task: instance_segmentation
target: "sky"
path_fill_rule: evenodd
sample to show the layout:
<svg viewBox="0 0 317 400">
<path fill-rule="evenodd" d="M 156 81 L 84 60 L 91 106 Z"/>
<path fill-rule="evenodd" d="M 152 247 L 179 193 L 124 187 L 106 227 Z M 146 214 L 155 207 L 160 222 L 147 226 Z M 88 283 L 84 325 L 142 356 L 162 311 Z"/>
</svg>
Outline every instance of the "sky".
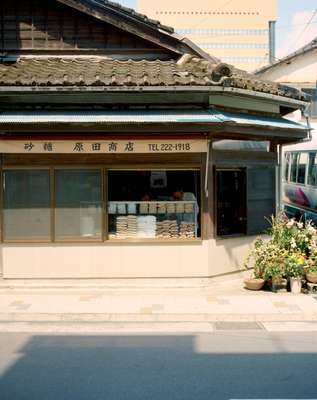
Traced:
<svg viewBox="0 0 317 400">
<path fill-rule="evenodd" d="M 279 58 L 283 57 L 296 50 L 317 37 L 317 0 L 278 0 L 278 18 L 276 26 L 276 57 Z M 134 8 L 136 7 L 136 0 L 114 0 L 126 6 Z M 308 23 L 314 14 L 314 17 L 308 25 Z M 264 0 L 253 0 L 256 1 L 261 2 Z M 153 0 L 153 2 L 160 1 L 158 0 Z"/>
</svg>

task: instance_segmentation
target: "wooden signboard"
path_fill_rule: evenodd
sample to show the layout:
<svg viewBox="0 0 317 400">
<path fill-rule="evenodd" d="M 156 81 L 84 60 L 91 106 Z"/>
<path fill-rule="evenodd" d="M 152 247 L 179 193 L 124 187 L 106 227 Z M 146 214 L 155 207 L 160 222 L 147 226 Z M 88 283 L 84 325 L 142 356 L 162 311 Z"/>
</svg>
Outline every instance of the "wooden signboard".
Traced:
<svg viewBox="0 0 317 400">
<path fill-rule="evenodd" d="M 207 140 L 203 139 L 199 139 L 195 140 L 191 139 L 159 140 L 120 140 L 107 141 L 101 140 L 90 141 L 70 140 L 56 140 L 51 141 L 35 140 L 28 141 L 16 140 L 0 140 L 0 153 L 12 153 L 17 154 L 22 153 L 45 154 L 43 153 L 68 154 L 122 154 L 145 153 L 202 153 L 207 152 Z"/>
</svg>

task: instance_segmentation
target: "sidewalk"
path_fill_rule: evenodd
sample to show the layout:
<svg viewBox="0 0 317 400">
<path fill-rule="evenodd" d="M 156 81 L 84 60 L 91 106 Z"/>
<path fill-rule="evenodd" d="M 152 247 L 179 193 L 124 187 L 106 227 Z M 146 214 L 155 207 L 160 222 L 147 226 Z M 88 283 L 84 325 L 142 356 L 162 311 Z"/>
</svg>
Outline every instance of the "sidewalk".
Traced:
<svg viewBox="0 0 317 400">
<path fill-rule="evenodd" d="M 222 282 L 199 288 L 172 288 L 168 287 L 156 288 L 84 288 L 62 289 L 53 288 L 37 289 L 16 289 L 0 288 L 0 330 L 9 324 L 28 323 L 56 324 L 61 323 L 165 323 L 209 323 L 227 322 L 266 323 L 294 322 L 301 323 L 317 322 L 317 299 L 309 294 L 293 295 L 289 293 L 253 292 L 243 289 L 243 283 L 240 278 L 232 281 Z"/>
</svg>

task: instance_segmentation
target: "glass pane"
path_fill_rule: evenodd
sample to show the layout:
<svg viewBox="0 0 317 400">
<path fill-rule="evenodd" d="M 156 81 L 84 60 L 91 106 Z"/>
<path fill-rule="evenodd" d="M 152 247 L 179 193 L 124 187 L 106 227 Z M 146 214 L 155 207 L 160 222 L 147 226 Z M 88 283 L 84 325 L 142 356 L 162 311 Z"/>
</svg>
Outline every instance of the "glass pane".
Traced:
<svg viewBox="0 0 317 400">
<path fill-rule="evenodd" d="M 308 185 L 310 185 L 317 186 L 317 154 L 315 153 L 310 153 L 309 156 L 308 178 Z"/>
<path fill-rule="evenodd" d="M 290 180 L 292 182 L 296 182 L 297 174 L 297 167 L 298 153 L 293 153 L 291 156 L 291 163 Z"/>
<path fill-rule="evenodd" d="M 284 160 L 285 163 L 284 168 L 284 180 L 287 181 L 288 181 L 289 168 L 290 164 L 290 154 L 286 154 Z"/>
<path fill-rule="evenodd" d="M 56 239 L 101 239 L 102 215 L 102 201 L 101 170 L 55 170 L 55 193 L 56 197 L 55 222 L 55 235 Z"/>
<path fill-rule="evenodd" d="M 145 238 L 160 238 L 164 239 L 193 238 L 200 236 L 199 214 L 200 192 L 200 176 L 199 171 L 157 171 L 108 171 L 108 227 L 110 239 Z"/>
<path fill-rule="evenodd" d="M 50 191 L 49 170 L 11 170 L 4 172 L 4 199 L 3 222 L 3 232 L 5 240 L 50 240 Z"/>
<path fill-rule="evenodd" d="M 300 153 L 299 158 L 298 164 L 297 183 L 304 184 L 305 182 L 306 165 L 308 164 L 308 153 Z"/>
</svg>

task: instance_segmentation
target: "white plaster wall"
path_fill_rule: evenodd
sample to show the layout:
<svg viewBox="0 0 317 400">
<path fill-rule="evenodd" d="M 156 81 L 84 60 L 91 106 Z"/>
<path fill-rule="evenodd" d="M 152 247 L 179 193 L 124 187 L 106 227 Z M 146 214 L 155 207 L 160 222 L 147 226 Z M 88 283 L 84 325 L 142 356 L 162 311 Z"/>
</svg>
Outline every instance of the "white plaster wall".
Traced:
<svg viewBox="0 0 317 400">
<path fill-rule="evenodd" d="M 141 277 L 206 277 L 241 270 L 244 258 L 254 239 L 250 237 L 243 238 L 211 240 L 194 243 L 178 244 L 173 243 L 167 244 L 123 244 L 69 245 L 13 245 L 3 244 L 1 260 L 4 278 L 118 278 Z"/>
<path fill-rule="evenodd" d="M 292 60 L 288 63 L 284 62 L 276 66 L 271 68 L 260 75 L 261 78 L 271 80 L 276 82 L 294 84 L 303 84 L 312 82 L 314 84 L 317 80 L 317 50 L 313 51 L 305 54 Z"/>
</svg>

